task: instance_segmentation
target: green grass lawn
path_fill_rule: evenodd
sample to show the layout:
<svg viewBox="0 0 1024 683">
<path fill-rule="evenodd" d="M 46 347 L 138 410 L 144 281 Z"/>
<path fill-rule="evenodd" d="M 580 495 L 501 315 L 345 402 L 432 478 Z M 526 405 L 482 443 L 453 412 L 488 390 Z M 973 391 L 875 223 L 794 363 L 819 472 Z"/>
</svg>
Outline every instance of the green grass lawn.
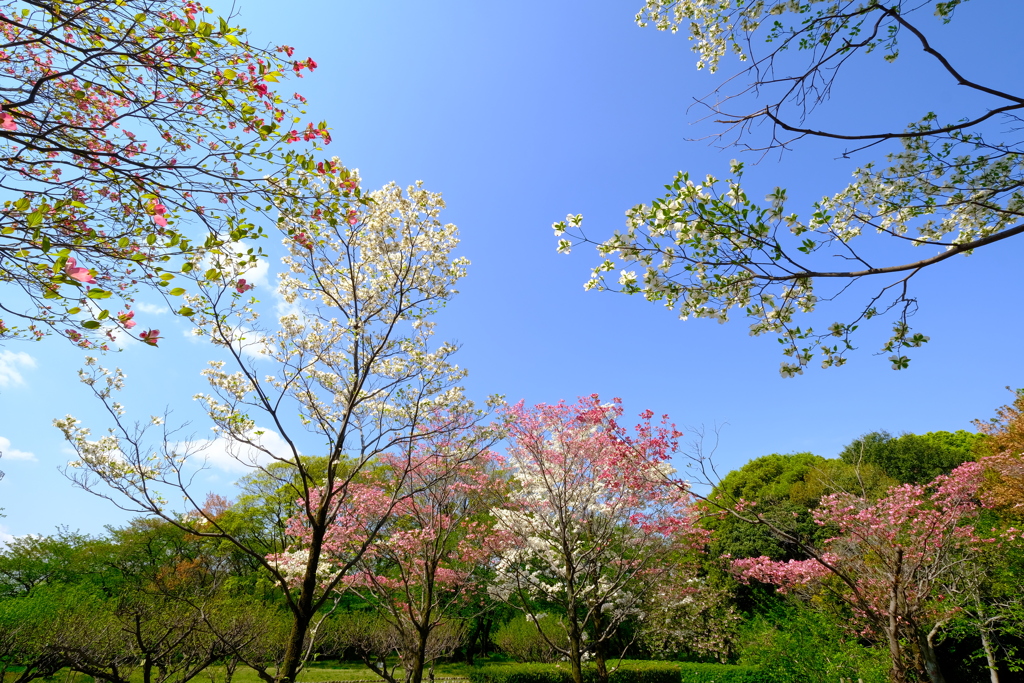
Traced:
<svg viewBox="0 0 1024 683">
<path fill-rule="evenodd" d="M 361 663 L 329 661 L 330 662 L 315 662 L 308 665 L 298 677 L 299 683 L 326 683 L 330 681 L 383 681 Z M 435 678 L 465 677 L 471 668 L 466 663 L 444 663 L 435 666 Z M 225 668 L 221 666 L 211 666 L 193 680 L 193 683 L 223 683 L 225 679 Z M 65 669 L 49 679 L 42 679 L 50 683 L 93 683 L 92 677 L 72 673 Z M 240 666 L 232 679 L 232 683 L 262 683 L 256 672 L 246 667 Z M 17 673 L 7 672 L 4 683 L 10 683 L 17 678 Z M 142 682 L 141 671 L 136 671 L 132 677 L 132 681 Z M 480 664 L 488 665 L 485 661 Z"/>
</svg>

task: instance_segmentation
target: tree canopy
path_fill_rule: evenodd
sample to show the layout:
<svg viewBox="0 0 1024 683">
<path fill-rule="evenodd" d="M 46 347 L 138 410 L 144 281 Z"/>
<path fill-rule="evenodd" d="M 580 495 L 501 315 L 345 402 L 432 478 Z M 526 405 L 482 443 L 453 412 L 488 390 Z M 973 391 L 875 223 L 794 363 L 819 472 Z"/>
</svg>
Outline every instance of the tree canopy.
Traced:
<svg viewBox="0 0 1024 683">
<path fill-rule="evenodd" d="M 907 433 L 894 438 L 886 432 L 872 432 L 857 439 L 844 448 L 839 455 L 844 462 L 855 465 L 863 463 L 876 466 L 900 483 L 910 484 L 925 483 L 940 475 L 948 474 L 959 465 L 974 458 L 973 449 L 980 436 L 963 430 L 951 433 L 943 431 L 933 432 L 917 435 Z"/>
</svg>

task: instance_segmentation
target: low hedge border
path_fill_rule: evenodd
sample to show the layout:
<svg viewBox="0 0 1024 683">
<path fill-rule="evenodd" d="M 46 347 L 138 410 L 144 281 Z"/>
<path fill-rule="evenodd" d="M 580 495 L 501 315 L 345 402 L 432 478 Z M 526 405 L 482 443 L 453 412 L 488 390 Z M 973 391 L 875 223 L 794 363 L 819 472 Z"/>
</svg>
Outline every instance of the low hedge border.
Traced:
<svg viewBox="0 0 1024 683">
<path fill-rule="evenodd" d="M 649 662 L 627 661 L 615 668 L 609 675 L 609 683 L 770 683 L 769 677 L 756 667 L 733 665 L 668 662 Z M 492 665 L 471 671 L 468 676 L 470 683 L 572 683 L 571 669 L 567 663 L 552 664 L 524 664 Z M 591 663 L 583 668 L 583 683 L 596 683 L 596 670 Z"/>
</svg>

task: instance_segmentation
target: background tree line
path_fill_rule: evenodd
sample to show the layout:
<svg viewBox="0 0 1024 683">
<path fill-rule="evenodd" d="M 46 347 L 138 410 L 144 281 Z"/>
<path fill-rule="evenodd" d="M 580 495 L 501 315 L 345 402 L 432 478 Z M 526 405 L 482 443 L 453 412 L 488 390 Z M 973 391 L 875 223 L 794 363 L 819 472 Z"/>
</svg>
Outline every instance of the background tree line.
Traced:
<svg viewBox="0 0 1024 683">
<path fill-rule="evenodd" d="M 593 397 L 572 406 L 508 409 L 507 458 L 447 436 L 427 450 L 473 447 L 454 469 L 435 456 L 399 484 L 383 461 L 361 480 L 404 489 L 374 544 L 332 589 L 304 636 L 302 663 L 313 657 L 360 661 L 388 683 L 422 677 L 439 659 L 478 662 L 481 656 L 537 662 L 639 658 L 752 663 L 795 680 L 831 680 L 840 675 L 873 680 L 1015 680 L 1024 621 L 1019 596 L 1024 560 L 1020 542 L 1020 431 L 1024 393 L 974 433 L 868 434 L 854 440 L 834 459 L 806 453 L 765 455 L 726 475 L 703 501 L 682 497 L 662 458 L 676 446 L 674 427 L 655 427 L 625 436 L 615 420 L 620 410 Z M 273 679 L 284 664 L 293 622 L 284 588 L 247 554 L 223 539 L 190 533 L 186 524 L 142 516 L 97 538 L 63 529 L 48 537 L 20 537 L 0 553 L 0 632 L 5 670 L 19 682 L 48 677 L 65 668 L 108 681 L 189 681 L 215 665 L 227 680 L 242 665 Z M 294 486 L 257 471 L 241 480 L 235 501 L 210 494 L 197 517 L 211 520 L 283 565 L 309 542 L 295 526 Z M 857 529 L 845 517 L 851 507 L 868 516 L 878 540 L 922 557 L 917 573 L 908 570 L 895 654 L 853 597 L 871 591 L 870 566 L 887 566 L 885 553 L 855 542 Z M 970 466 L 982 475 L 951 516 L 940 516 L 950 504 L 937 493 L 953 473 L 963 485 Z M 629 480 L 619 458 L 642 452 L 653 476 Z M 323 586 L 338 578 L 339 564 L 329 563 L 318 579 Z M 857 586 L 844 585 L 844 561 L 856 568 Z M 308 471 L 323 474 L 324 458 L 304 457 Z M 813 568 L 822 558 L 839 568 L 833 574 Z M 915 642 L 909 623 L 928 630 L 923 641 Z M 897 506 L 908 495 L 920 495 L 918 507 Z M 637 492 L 644 502 L 616 509 Z M 939 536 L 930 545 L 921 524 Z M 279 464 L 271 473 L 297 476 Z M 888 535 L 877 510 L 896 531 Z"/>
</svg>

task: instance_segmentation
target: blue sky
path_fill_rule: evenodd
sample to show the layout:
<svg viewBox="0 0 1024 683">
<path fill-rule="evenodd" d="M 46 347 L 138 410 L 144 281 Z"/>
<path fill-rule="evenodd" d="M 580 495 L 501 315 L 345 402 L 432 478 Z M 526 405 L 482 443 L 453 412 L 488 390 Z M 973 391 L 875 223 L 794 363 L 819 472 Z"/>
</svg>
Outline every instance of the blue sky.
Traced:
<svg viewBox="0 0 1024 683">
<path fill-rule="evenodd" d="M 394 0 L 280 3 L 242 0 L 240 21 L 258 42 L 294 45 L 298 56 L 315 58 L 320 68 L 294 86 L 309 99 L 311 119 L 329 121 L 335 139 L 327 151 L 360 170 L 367 187 L 420 180 L 447 199 L 445 220 L 459 225 L 471 267 L 460 294 L 438 318 L 438 334 L 463 344 L 457 362 L 471 371 L 465 387 L 474 399 L 498 392 L 512 401 L 553 402 L 592 393 L 623 398 L 628 415 L 650 408 L 685 426 L 724 425 L 716 458 L 724 471 L 766 453 L 808 451 L 831 457 L 861 433 L 967 429 L 1012 397 L 1003 387 L 1024 385 L 1020 348 L 1021 240 L 1010 240 L 921 273 L 915 288 L 922 306 L 912 325 L 933 339 L 914 354 L 910 370 L 895 373 L 877 352 L 890 324 L 883 319 L 865 328 L 848 366 L 788 379 L 779 377 L 780 347 L 772 337 L 751 338 L 741 317 L 727 324 L 677 320 L 674 314 L 637 298 L 582 290 L 596 255 L 584 247 L 560 257 L 550 226 L 568 213 L 583 213 L 592 235 L 606 235 L 622 227 L 625 209 L 658 196 L 677 170 L 724 175 L 737 152 L 694 140 L 716 130 L 688 107 L 722 79 L 696 70 L 686 37 L 637 28 L 632 20 L 640 1 L 421 2 Z M 2 534 L 47 533 L 60 523 L 92 533 L 128 517 L 110 503 L 77 490 L 57 470 L 70 456 L 51 420 L 70 412 L 89 420 L 97 411 L 74 375 L 82 356 L 65 344 L 46 342 L 0 348 L 0 460 Z M 908 47 L 894 66 L 875 63 L 851 73 L 819 119 L 852 129 L 902 126 L 929 110 L 960 117 L 973 103 Z M 141 418 L 169 407 L 203 439 L 208 433 L 190 397 L 205 388 L 198 374 L 211 352 L 187 337 L 186 322 L 152 311 L 150 322 L 167 336 L 158 350 L 135 343 L 104 362 L 126 368 L 131 388 L 125 402 Z M 1024 16 L 1017 2 L 1000 2 L 1000 22 L 991 22 L 993 3 L 964 3 L 956 22 L 933 33 L 967 74 L 997 85 L 1019 84 L 1019 70 L 1000 54 Z M 855 166 L 834 147 L 809 143 L 754 165 L 747 175 L 752 197 L 787 186 L 795 209 L 842 188 Z M 228 494 L 240 472 L 214 467 L 204 485 Z M 721 75 L 731 74 L 736 62 L 725 62 Z"/>
</svg>

